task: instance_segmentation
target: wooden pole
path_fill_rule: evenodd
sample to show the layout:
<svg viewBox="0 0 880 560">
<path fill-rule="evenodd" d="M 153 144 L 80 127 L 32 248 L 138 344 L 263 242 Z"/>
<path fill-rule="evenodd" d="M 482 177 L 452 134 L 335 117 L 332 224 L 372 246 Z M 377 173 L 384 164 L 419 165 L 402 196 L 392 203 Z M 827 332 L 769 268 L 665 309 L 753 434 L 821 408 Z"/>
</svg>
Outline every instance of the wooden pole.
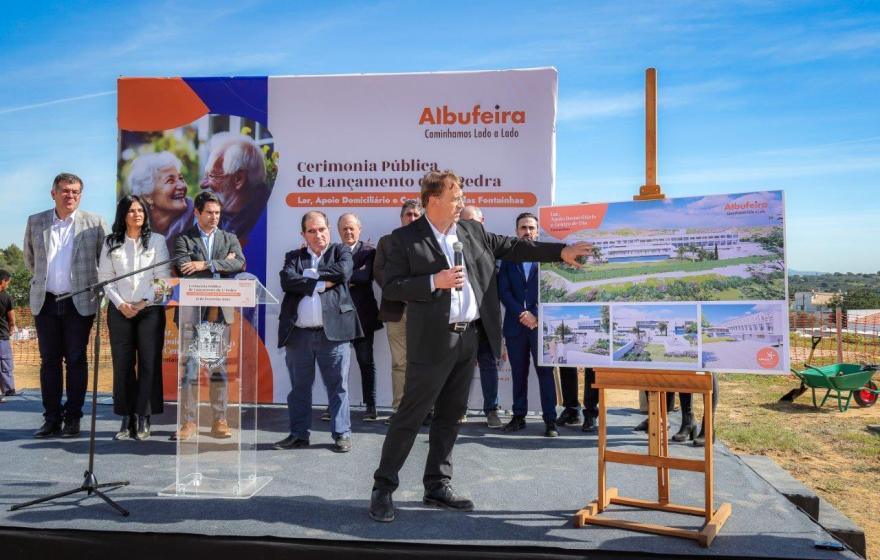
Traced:
<svg viewBox="0 0 880 560">
<path fill-rule="evenodd" d="M 641 186 L 639 195 L 634 195 L 634 200 L 651 200 L 664 199 L 665 195 L 661 191 L 660 185 L 656 183 L 657 173 L 657 81 L 655 68 L 647 68 L 645 79 L 645 153 L 646 157 L 645 164 L 645 184 Z"/>
</svg>

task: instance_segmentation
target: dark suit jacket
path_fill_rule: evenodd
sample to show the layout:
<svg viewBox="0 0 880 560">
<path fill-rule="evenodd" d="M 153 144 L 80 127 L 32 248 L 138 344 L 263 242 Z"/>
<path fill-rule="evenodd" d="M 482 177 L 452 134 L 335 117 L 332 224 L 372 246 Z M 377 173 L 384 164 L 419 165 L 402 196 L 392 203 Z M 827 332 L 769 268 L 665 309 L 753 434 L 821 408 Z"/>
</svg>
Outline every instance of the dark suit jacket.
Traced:
<svg viewBox="0 0 880 560">
<path fill-rule="evenodd" d="M 373 273 L 376 248 L 369 244 L 360 241 L 352 248 L 353 270 L 349 285 L 351 297 L 354 303 L 360 323 L 366 334 L 382 328 L 382 323 L 377 319 L 378 307 L 373 290 Z"/>
<path fill-rule="evenodd" d="M 451 298 L 449 290 L 430 290 L 430 276 L 450 266 L 435 237 L 426 215 L 408 225 L 391 232 L 392 246 L 386 265 L 383 292 L 385 299 L 407 302 L 407 359 L 412 362 L 427 363 L 439 360 L 444 346 L 434 343 L 447 337 Z M 553 262 L 559 260 L 564 244 L 532 242 L 486 232 L 479 222 L 464 220 L 457 223 L 458 240 L 463 244 L 464 259 L 469 281 L 474 291 L 483 327 L 495 356 L 501 357 L 501 323 L 495 266 L 496 259 L 517 262 Z"/>
<path fill-rule="evenodd" d="M 324 331 L 328 339 L 334 341 L 344 341 L 362 337 L 363 333 L 350 293 L 348 284 L 351 278 L 353 263 L 351 251 L 346 245 L 335 243 L 329 246 L 322 257 L 317 269 L 319 279 L 314 279 L 303 276 L 303 271 L 311 266 L 311 256 L 305 247 L 287 253 L 280 274 L 281 287 L 284 293 L 279 319 L 278 348 L 284 347 L 297 319 L 299 302 L 307 295 L 312 295 L 319 280 L 334 282 L 333 286 L 319 294 L 321 303 Z"/>
<path fill-rule="evenodd" d="M 519 315 L 524 311 L 530 311 L 536 318 L 538 314 L 538 266 L 533 263 L 527 279 L 524 273 L 521 263 L 502 262 L 498 275 L 498 288 L 501 301 L 505 308 L 505 314 L 503 324 L 503 336 L 510 337 L 527 333 L 531 330 L 519 322 Z"/>
<path fill-rule="evenodd" d="M 211 278 L 215 275 L 210 269 L 211 265 L 221 278 L 232 278 L 235 274 L 244 271 L 246 262 L 238 239 L 234 234 L 218 228 L 214 236 L 211 255 L 206 255 L 207 251 L 201 238 L 199 228 L 195 225 L 174 239 L 174 245 L 173 258 L 182 257 L 174 263 L 176 272 L 180 277 L 189 278 Z M 187 276 L 180 272 L 180 265 L 192 261 L 206 261 L 208 269 Z M 234 317 L 232 308 L 222 307 L 222 312 L 227 323 L 231 323 Z M 225 259 L 230 252 L 235 255 L 235 259 Z"/>
<path fill-rule="evenodd" d="M 215 232 L 212 249 L 212 255 L 206 256 L 206 248 L 201 238 L 198 226 L 193 226 L 174 240 L 173 258 L 182 257 L 175 262 L 176 271 L 181 277 L 198 278 L 212 278 L 213 274 L 209 267 L 213 266 L 215 271 L 223 278 L 230 278 L 245 269 L 245 259 L 238 238 L 232 233 L 219 229 Z M 187 276 L 183 275 L 180 271 L 180 265 L 195 260 L 204 260 L 209 268 L 204 271 Z M 230 252 L 235 255 L 235 259 L 225 259 Z"/>
<path fill-rule="evenodd" d="M 391 234 L 388 234 L 380 238 L 376 251 L 373 269 L 373 274 L 377 284 L 382 288 L 384 282 L 386 261 L 392 245 Z M 378 319 L 384 322 L 399 322 L 404 314 L 406 306 L 405 302 L 399 301 L 393 301 L 386 298 L 383 293 L 379 308 Z"/>
</svg>

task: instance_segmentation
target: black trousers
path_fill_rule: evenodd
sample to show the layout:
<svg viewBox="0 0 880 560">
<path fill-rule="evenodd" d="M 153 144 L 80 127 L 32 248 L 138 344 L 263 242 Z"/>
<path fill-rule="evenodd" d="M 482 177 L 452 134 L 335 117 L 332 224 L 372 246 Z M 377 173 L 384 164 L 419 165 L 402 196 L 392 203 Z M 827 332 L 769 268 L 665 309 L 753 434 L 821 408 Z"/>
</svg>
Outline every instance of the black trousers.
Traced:
<svg viewBox="0 0 880 560">
<path fill-rule="evenodd" d="M 577 369 L 573 367 L 559 367 L 561 389 L 563 405 L 566 408 L 578 409 L 579 405 L 577 390 Z M 596 418 L 598 415 L 598 389 L 592 388 L 595 381 L 595 371 L 591 368 L 585 368 L 585 379 L 583 399 L 583 407 L 585 416 Z"/>
<path fill-rule="evenodd" d="M 679 393 L 679 398 L 683 417 L 693 415 L 693 395 L 690 393 Z M 717 375 L 713 373 L 712 376 L 712 397 L 711 404 L 714 418 L 714 413 L 717 407 L 719 396 L 719 391 L 717 379 Z"/>
<path fill-rule="evenodd" d="M 375 385 L 376 371 L 373 352 L 374 336 L 374 331 L 369 331 L 362 337 L 352 340 L 352 344 L 355 352 L 355 356 L 361 373 L 362 391 L 362 396 L 364 404 L 370 406 L 375 406 L 376 402 L 376 390 Z"/>
<path fill-rule="evenodd" d="M 473 324 L 463 333 L 448 332 L 444 340 L 432 341 L 437 347 L 439 358 L 430 362 L 420 362 L 408 361 L 404 394 L 397 412 L 392 418 L 383 446 L 379 467 L 374 474 L 374 488 L 393 491 L 399 486 L 398 472 L 403 466 L 413 445 L 420 427 L 433 405 L 434 415 L 430 428 L 429 449 L 423 479 L 425 488 L 431 490 L 448 483 L 453 473 L 451 458 L 453 447 L 459 431 L 458 421 L 466 411 L 470 385 L 473 376 L 479 340 L 478 326 Z"/>
<path fill-rule="evenodd" d="M 44 410 L 44 417 L 47 421 L 56 422 L 81 418 L 88 381 L 88 343 L 95 315 L 81 316 L 70 299 L 58 302 L 53 294 L 47 293 L 43 306 L 40 311 L 34 318 L 41 361 L 40 370 L 41 393 Z M 65 386 L 65 380 L 62 363 L 66 364 L 66 403 L 62 406 L 62 396 Z"/>
<path fill-rule="evenodd" d="M 120 415 L 136 414 L 145 416 L 161 413 L 163 409 L 162 355 L 166 319 L 164 307 L 152 306 L 144 308 L 133 319 L 128 319 L 111 303 L 108 307 L 107 317 L 113 366 L 113 401 L 114 413 Z"/>
</svg>

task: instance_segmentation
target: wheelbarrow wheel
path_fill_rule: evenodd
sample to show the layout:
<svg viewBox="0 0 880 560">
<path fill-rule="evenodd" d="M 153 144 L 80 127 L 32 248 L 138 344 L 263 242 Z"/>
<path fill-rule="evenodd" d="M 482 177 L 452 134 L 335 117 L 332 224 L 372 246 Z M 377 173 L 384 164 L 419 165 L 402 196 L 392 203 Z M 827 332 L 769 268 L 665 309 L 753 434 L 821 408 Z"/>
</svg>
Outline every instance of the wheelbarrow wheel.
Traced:
<svg viewBox="0 0 880 560">
<path fill-rule="evenodd" d="M 868 381 L 862 388 L 853 392 L 853 395 L 858 405 L 862 407 L 870 407 L 877 403 L 879 393 L 877 385 L 872 381 Z"/>
</svg>

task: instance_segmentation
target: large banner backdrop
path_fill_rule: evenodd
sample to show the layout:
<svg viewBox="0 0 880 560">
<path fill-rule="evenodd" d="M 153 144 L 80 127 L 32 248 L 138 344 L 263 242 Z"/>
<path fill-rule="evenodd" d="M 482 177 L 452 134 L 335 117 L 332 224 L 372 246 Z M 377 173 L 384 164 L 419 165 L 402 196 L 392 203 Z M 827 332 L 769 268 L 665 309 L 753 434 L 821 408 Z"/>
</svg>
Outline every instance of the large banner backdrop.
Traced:
<svg viewBox="0 0 880 560">
<path fill-rule="evenodd" d="M 192 225 L 192 201 L 201 189 L 213 189 L 224 202 L 222 228 L 235 232 L 243 243 L 248 272 L 256 275 L 280 301 L 282 295 L 278 275 L 285 253 L 302 245 L 301 216 L 310 208 L 327 212 L 335 241 L 340 241 L 335 225 L 341 213 L 354 212 L 363 224 L 361 239 L 372 244 L 399 225 L 399 209 L 404 198 L 417 198 L 419 178 L 429 170 L 450 168 L 462 176 L 467 203 L 482 207 L 490 231 L 513 234 L 516 214 L 553 203 L 557 74 L 554 68 L 489 72 L 222 78 L 121 78 L 118 82 L 119 151 L 117 195 L 136 193 L 147 199 L 154 229 L 170 239 Z M 259 376 L 261 402 L 284 402 L 290 387 L 283 351 L 277 348 L 278 306 L 266 306 L 263 337 L 266 363 Z M 390 359 L 384 328 L 376 333 L 377 390 L 379 405 L 391 404 Z M 175 391 L 176 330 L 171 320 L 166 335 L 166 393 Z M 353 358 L 349 384 L 353 403 L 361 402 L 360 376 Z M 499 396 L 510 400 L 509 367 L 501 362 Z M 479 381 L 472 386 L 471 406 L 482 408 Z M 323 386 L 316 382 L 315 403 L 327 402 Z"/>
</svg>

